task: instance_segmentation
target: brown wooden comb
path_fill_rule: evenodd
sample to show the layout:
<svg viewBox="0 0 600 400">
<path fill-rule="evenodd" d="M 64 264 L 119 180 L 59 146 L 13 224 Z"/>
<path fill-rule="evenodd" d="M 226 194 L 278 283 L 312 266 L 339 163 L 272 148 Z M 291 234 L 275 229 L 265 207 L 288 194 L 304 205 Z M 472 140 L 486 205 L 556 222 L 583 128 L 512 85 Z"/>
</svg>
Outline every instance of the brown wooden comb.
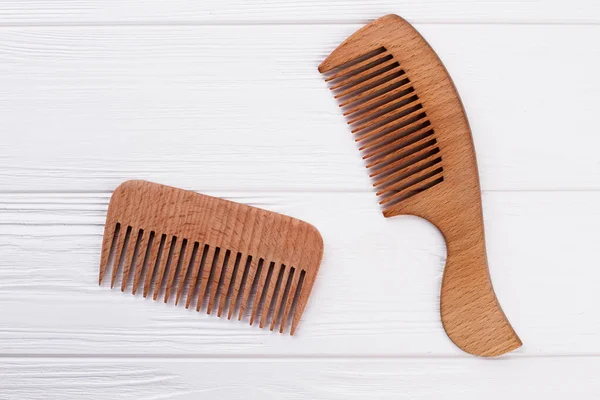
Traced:
<svg viewBox="0 0 600 400">
<path fill-rule="evenodd" d="M 112 267 L 111 288 L 121 274 L 121 290 L 125 291 L 132 278 L 132 294 L 143 288 L 144 297 L 153 294 L 154 301 L 164 292 L 164 303 L 175 295 L 175 305 L 185 298 L 186 309 L 195 299 L 197 312 L 205 303 L 208 315 L 216 308 L 219 318 L 226 310 L 229 320 L 239 307 L 238 320 L 242 319 L 247 308 L 251 308 L 250 325 L 260 318 L 259 327 L 269 326 L 272 331 L 277 325 L 282 334 L 291 318 L 290 334 L 294 334 L 304 310 L 319 268 L 323 252 L 323 241 L 318 231 L 312 225 L 291 217 L 233 202 L 145 181 L 127 181 L 119 186 L 112 195 L 108 211 L 103 240 L 99 278 L 100 285 L 107 270 Z"/>
<path fill-rule="evenodd" d="M 458 347 L 469 353 L 485 356 L 495 356 L 514 350 L 522 344 L 503 312 L 494 293 L 487 267 L 479 179 L 470 129 L 461 101 L 450 77 L 436 54 L 420 34 L 408 23 L 396 15 L 387 15 L 360 29 L 333 51 L 319 67 L 346 116 L 365 159 L 386 217 L 409 213 L 427 219 L 441 230 L 447 244 L 447 259 L 441 290 L 441 319 L 447 334 Z"/>
</svg>

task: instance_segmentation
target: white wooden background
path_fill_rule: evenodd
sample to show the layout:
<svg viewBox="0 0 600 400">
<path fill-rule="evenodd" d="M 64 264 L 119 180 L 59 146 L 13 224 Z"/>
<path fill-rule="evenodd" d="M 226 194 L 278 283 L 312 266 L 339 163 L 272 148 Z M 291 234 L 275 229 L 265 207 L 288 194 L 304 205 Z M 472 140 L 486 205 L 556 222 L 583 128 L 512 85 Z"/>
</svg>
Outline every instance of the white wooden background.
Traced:
<svg viewBox="0 0 600 400">
<path fill-rule="evenodd" d="M 596 0 L 524 0 L 516 2 L 469 0 L 252 0 L 0 0 L 0 399 L 420 399 L 597 399 L 600 393 L 600 135 L 597 123 L 600 89 L 600 3 Z M 471 122 L 479 162 L 491 273 L 499 300 L 525 345 L 520 350 L 495 360 L 478 359 L 460 352 L 444 334 L 438 315 L 439 288 L 446 250 L 440 234 L 426 222 L 409 216 L 386 220 L 380 214 L 365 170 L 339 110 L 316 69 L 321 60 L 360 25 L 392 11 L 414 23 L 443 59 L 461 94 Z M 122 180 L 142 178 L 216 195 L 303 218 L 320 228 L 326 243 L 324 263 L 296 337 L 289 337 L 162 304 L 96 286 L 102 230 L 110 193 Z"/>
</svg>

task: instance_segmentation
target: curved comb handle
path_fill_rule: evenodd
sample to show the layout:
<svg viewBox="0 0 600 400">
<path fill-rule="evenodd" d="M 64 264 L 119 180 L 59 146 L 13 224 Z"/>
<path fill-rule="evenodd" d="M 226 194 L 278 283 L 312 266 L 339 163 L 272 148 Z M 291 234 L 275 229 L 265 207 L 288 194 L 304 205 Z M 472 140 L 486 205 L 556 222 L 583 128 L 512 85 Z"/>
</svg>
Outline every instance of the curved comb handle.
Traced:
<svg viewBox="0 0 600 400">
<path fill-rule="evenodd" d="M 447 247 L 447 257 L 443 275 L 440 299 L 440 311 L 442 324 L 448 336 L 459 348 L 468 353 L 481 356 L 498 356 L 519 348 L 522 343 L 506 317 L 495 295 L 488 269 L 479 186 L 465 186 L 460 193 L 450 191 L 442 184 L 428 189 L 423 199 L 416 196 L 408 199 L 384 213 L 386 217 L 398 215 L 415 215 L 426 219 L 435 225 L 444 236 Z M 441 203 L 443 197 L 445 202 Z"/>
<path fill-rule="evenodd" d="M 521 343 L 502 311 L 493 290 L 487 266 L 478 172 L 470 128 L 459 96 L 447 71 L 431 47 L 411 25 L 396 15 L 387 15 L 360 29 L 334 50 L 319 67 L 344 111 L 367 165 L 386 217 L 404 214 L 418 215 L 436 225 L 446 239 L 448 254 L 441 291 L 441 319 L 448 336 L 459 347 L 469 353 L 484 356 L 500 355 L 519 347 Z"/>
<path fill-rule="evenodd" d="M 470 231 L 463 225 L 456 229 L 445 233 L 448 245 L 447 250 L 447 259 L 444 271 L 441 292 L 441 319 L 445 330 L 453 342 L 461 349 L 472 354 L 484 356 L 497 356 L 511 351 L 521 346 L 522 343 L 513 329 L 501 308 L 494 292 L 488 270 L 484 239 L 482 230 Z"/>
</svg>

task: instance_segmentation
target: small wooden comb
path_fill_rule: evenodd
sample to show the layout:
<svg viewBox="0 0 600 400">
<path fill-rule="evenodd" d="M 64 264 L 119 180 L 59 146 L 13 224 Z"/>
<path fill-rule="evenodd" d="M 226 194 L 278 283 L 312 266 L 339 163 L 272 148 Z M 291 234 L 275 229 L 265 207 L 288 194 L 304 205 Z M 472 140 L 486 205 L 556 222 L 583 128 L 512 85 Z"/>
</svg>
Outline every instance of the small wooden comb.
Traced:
<svg viewBox="0 0 600 400">
<path fill-rule="evenodd" d="M 298 219 L 233 202 L 145 181 L 127 181 L 119 186 L 112 195 L 108 211 L 103 240 L 99 278 L 100 285 L 108 268 L 112 266 L 111 287 L 115 285 L 117 277 L 121 273 L 121 290 L 125 291 L 133 272 L 132 294 L 142 287 L 144 298 L 152 293 L 155 301 L 164 290 L 164 303 L 174 294 L 176 304 L 188 294 L 184 305 L 188 308 L 196 296 L 196 311 L 206 302 L 208 315 L 218 303 L 218 317 L 228 310 L 228 320 L 239 307 L 238 320 L 242 319 L 246 308 L 252 304 L 250 326 L 260 316 L 260 328 L 269 323 L 272 331 L 277 325 L 282 334 L 291 318 L 290 334 L 294 334 L 313 286 L 323 254 L 323 240 L 315 227 Z"/>
<path fill-rule="evenodd" d="M 319 66 L 347 118 L 374 182 L 385 217 L 407 214 L 421 216 L 437 226 L 444 236 L 447 244 L 447 259 L 441 290 L 441 319 L 447 334 L 458 347 L 469 353 L 485 356 L 495 356 L 514 350 L 522 344 L 504 314 L 495 296 L 488 271 L 485 247 L 480 189 L 475 154 L 469 126 L 461 101 L 450 77 L 436 54 L 420 34 L 408 23 L 396 15 L 387 15 L 367 25 L 348 38 Z"/>
</svg>

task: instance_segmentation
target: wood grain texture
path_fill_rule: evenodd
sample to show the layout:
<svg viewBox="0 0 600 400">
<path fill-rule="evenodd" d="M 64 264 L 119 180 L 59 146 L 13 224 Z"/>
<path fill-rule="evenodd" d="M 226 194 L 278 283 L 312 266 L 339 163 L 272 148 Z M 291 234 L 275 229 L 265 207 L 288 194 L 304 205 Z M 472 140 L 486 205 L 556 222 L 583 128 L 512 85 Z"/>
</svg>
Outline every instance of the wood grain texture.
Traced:
<svg viewBox="0 0 600 400">
<path fill-rule="evenodd" d="M 600 181 L 595 105 L 600 95 L 598 36 L 598 3 L 594 0 L 505 2 L 465 0 L 285 1 L 226 0 L 222 1 L 5 0 L 0 5 L 0 353 L 25 356 L 0 359 L 0 399 L 210 398 L 421 399 L 598 398 L 595 373 L 600 329 L 597 310 L 599 198 Z M 390 222 L 381 219 L 360 158 L 315 66 L 336 46 L 363 23 L 390 11 L 404 15 L 418 27 L 449 68 L 469 115 L 479 160 L 490 265 L 496 291 L 526 345 L 503 360 L 486 362 L 462 356 L 447 338 L 439 322 L 438 299 L 445 252 L 442 236 L 420 219 L 405 217 Z M 336 238 L 328 249 L 318 281 L 296 338 L 248 328 L 248 312 L 241 323 L 224 323 L 213 317 L 173 307 L 173 293 L 167 305 L 96 287 L 101 237 L 111 190 L 124 180 L 136 178 L 157 181 L 293 215 L 320 226 L 326 220 L 325 235 Z M 385 278 L 367 276 L 362 271 L 376 268 Z"/>
<path fill-rule="evenodd" d="M 305 22 L 318 23 L 341 23 L 346 22 L 363 23 L 387 13 L 398 13 L 404 15 L 412 22 L 460 22 L 497 23 L 501 22 L 536 23 L 544 22 L 555 23 L 592 23 L 600 21 L 600 9 L 594 0 L 579 0 L 568 3 L 557 0 L 502 2 L 491 0 L 459 0 L 451 2 L 440 0 L 375 0 L 367 2 L 356 0 L 338 0 L 325 2 L 317 0 L 299 0 L 291 2 L 283 0 L 272 0 L 267 2 L 236 0 L 206 0 L 199 3 L 192 0 L 173 0 L 167 5 L 159 0 L 132 0 L 125 4 L 116 0 L 55 0 L 51 1 L 35 0 L 6 0 L 0 3 L 0 23 L 5 25 L 50 24 L 128 24 L 170 24 L 184 23 L 205 24 L 283 23 Z"/>
<path fill-rule="evenodd" d="M 469 124 L 455 86 L 436 53 L 414 28 L 399 16 L 390 14 L 369 23 L 340 44 L 319 66 L 344 112 L 374 183 L 385 217 L 410 214 L 424 218 L 436 226 L 444 236 L 447 246 L 447 257 L 440 297 L 441 320 L 450 339 L 465 352 L 482 356 L 498 356 L 520 347 L 522 343 L 501 308 L 494 292 L 489 274 L 486 255 L 478 169 Z"/>
<path fill-rule="evenodd" d="M 431 356 L 457 356 L 464 354 L 447 339 L 439 319 L 439 293 L 446 252 L 442 236 L 430 225 L 415 217 L 381 218 L 373 193 L 263 193 L 211 192 L 212 195 L 298 217 L 316 226 L 328 240 L 323 264 L 297 335 L 289 337 L 246 327 L 251 316 L 247 312 L 241 323 L 227 323 L 206 314 L 175 307 L 173 297 L 166 305 L 118 291 L 110 292 L 96 286 L 101 240 L 110 193 L 32 193 L 4 194 L 0 203 L 0 312 L 0 354 L 121 354 L 284 355 Z M 512 354 L 522 356 L 600 354 L 596 338 L 600 332 L 600 316 L 595 310 L 600 301 L 595 264 L 600 255 L 597 239 L 600 235 L 600 193 L 577 192 L 482 193 L 490 270 L 499 298 L 526 345 Z"/>
<path fill-rule="evenodd" d="M 214 190 L 369 191 L 369 181 L 343 120 L 320 75 L 314 71 L 320 61 L 359 25 L 337 26 L 178 27 L 87 27 L 83 29 L 52 27 L 6 28 L 2 30 L 0 74 L 0 190 L 109 191 L 127 179 L 144 179 L 201 191 Z M 416 25 L 439 54 L 455 82 L 469 115 L 479 162 L 483 190 L 600 190 L 600 170 L 595 149 L 600 146 L 593 106 L 600 95 L 600 50 L 587 42 L 600 34 L 598 26 Z M 569 85 L 549 85 L 560 75 L 569 75 Z"/>
<path fill-rule="evenodd" d="M 303 400 L 396 399 L 436 400 L 441 397 L 471 400 L 542 397 L 549 400 L 559 400 L 573 396 L 581 400 L 595 399 L 600 393 L 600 387 L 595 374 L 600 365 L 600 361 L 592 358 L 547 357 L 530 359 L 510 359 L 494 362 L 471 359 L 425 359 L 381 360 L 353 358 L 316 360 L 306 359 L 279 360 L 275 359 L 169 359 L 4 359 L 0 364 L 0 389 L 3 399 L 10 400 L 59 398 L 66 400 L 86 398 L 91 400 L 111 398 L 128 399 L 166 399 L 189 400 L 200 398 L 229 399 Z M 235 376 L 235 384 L 231 384 L 231 376 Z M 504 379 L 510 380 L 511 384 L 506 386 Z M 573 376 L 565 381 L 564 376 Z"/>
<path fill-rule="evenodd" d="M 219 310 L 223 311 L 228 287 L 235 291 L 253 292 L 254 302 L 248 304 L 246 295 L 239 305 L 239 320 L 243 317 L 244 309 L 251 308 L 250 326 L 260 315 L 260 328 L 270 321 L 271 331 L 277 324 L 280 334 L 285 330 L 288 315 L 291 321 L 290 334 L 294 334 L 306 305 L 318 272 L 323 254 L 323 239 L 315 227 L 298 219 L 243 204 L 146 181 L 127 181 L 117 187 L 111 197 L 104 230 L 99 275 L 99 285 L 112 269 L 110 286 L 114 288 L 117 277 L 121 276 L 121 292 L 125 291 L 132 267 L 136 276 L 145 276 L 143 297 L 149 294 L 150 284 L 154 283 L 152 299 L 156 299 L 164 294 L 164 302 L 168 303 L 171 292 L 177 292 L 176 306 L 183 289 L 187 292 L 186 309 L 193 298 L 197 298 L 196 312 L 203 308 L 210 315 L 216 302 L 220 302 Z M 240 286 L 225 285 L 226 278 L 233 279 L 233 273 L 226 276 L 225 271 L 234 269 L 234 259 L 238 273 L 253 278 L 240 281 Z M 229 304 L 229 319 L 233 311 L 238 312 L 236 298 L 232 298 Z M 283 300 L 277 301 L 278 293 L 282 292 L 288 288 Z M 135 291 L 143 283 L 139 279 L 131 291 Z M 287 277 L 291 272 L 293 285 L 288 285 Z M 283 289 L 281 282 L 284 272 L 286 277 Z M 147 268 L 147 274 L 140 272 L 143 267 Z M 135 258 L 144 258 L 143 262 L 137 262 Z M 147 250 L 155 249 L 160 240 L 158 251 Z M 147 252 L 139 252 L 141 246 Z"/>
</svg>

